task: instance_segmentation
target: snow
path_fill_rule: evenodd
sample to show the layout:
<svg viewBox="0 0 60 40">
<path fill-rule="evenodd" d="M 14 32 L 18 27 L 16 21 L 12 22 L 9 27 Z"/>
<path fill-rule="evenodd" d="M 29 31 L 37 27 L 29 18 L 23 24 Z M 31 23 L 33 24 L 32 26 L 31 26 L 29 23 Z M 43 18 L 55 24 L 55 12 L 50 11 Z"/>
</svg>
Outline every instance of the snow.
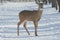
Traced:
<svg viewBox="0 0 60 40">
<path fill-rule="evenodd" d="M 38 5 L 35 4 L 35 2 L 31 2 L 23 3 L 25 2 L 21 3 L 23 2 L 19 3 L 16 3 L 8 2 L 2 5 L 0 3 L 0 40 L 60 40 L 60 13 L 59 13 L 57 9 L 56 11 L 56 9 L 51 7 L 51 4 L 44 5 L 43 9 L 43 13 L 40 21 L 39 20 L 38 31 L 38 36 L 35 36 L 34 31 L 34 27 L 33 22 L 29 22 L 27 23 L 27 27 L 30 33 L 30 35 L 27 34 L 23 26 L 23 24 L 21 24 L 20 29 L 20 34 L 21 35 L 17 36 L 17 24 L 19 20 L 18 21 L 18 16 L 19 12 L 23 11 L 24 10 L 37 10 Z"/>
</svg>

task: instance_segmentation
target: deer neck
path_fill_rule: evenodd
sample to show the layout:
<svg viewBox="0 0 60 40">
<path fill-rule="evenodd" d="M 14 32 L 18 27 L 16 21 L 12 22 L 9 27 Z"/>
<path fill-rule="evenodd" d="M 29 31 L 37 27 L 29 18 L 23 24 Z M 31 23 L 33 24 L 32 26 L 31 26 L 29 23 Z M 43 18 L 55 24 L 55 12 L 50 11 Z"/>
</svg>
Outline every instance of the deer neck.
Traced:
<svg viewBox="0 0 60 40">
<path fill-rule="evenodd" d="M 41 7 L 38 7 L 38 15 L 41 15 L 43 11 Z"/>
</svg>

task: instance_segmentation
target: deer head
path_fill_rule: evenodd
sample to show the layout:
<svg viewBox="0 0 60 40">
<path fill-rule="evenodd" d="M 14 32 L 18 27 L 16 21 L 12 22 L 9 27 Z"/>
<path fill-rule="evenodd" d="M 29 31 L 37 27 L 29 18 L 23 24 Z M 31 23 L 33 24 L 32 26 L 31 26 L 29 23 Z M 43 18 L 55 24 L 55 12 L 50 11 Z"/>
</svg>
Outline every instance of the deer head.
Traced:
<svg viewBox="0 0 60 40">
<path fill-rule="evenodd" d="M 42 0 L 35 0 L 36 4 L 39 5 L 39 8 L 43 8 L 43 4 L 44 4 Z"/>
</svg>

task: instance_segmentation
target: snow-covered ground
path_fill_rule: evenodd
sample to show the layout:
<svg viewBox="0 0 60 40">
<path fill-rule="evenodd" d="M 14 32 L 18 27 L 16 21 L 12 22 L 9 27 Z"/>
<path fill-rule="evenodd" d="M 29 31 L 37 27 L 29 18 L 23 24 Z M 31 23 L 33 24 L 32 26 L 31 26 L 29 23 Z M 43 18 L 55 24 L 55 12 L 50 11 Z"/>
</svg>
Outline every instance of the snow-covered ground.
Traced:
<svg viewBox="0 0 60 40">
<path fill-rule="evenodd" d="M 32 22 L 28 22 L 27 25 L 28 29 L 30 33 L 30 35 L 27 34 L 23 26 L 23 23 L 20 27 L 20 34 L 21 35 L 17 36 L 17 23 L 19 20 L 18 21 L 18 16 L 19 12 L 21 12 L 23 10 L 37 10 L 37 6 L 38 7 L 34 2 L 24 3 L 14 3 L 10 2 L 12 3 L 8 2 L 2 5 L 0 3 L 0 40 L 60 40 L 60 13 L 58 12 L 59 11 L 54 8 L 51 8 L 51 5 L 47 4 L 48 5 L 44 5 L 42 17 L 40 21 L 39 20 L 38 31 L 38 36 L 35 36 L 34 33 L 34 26 Z"/>
</svg>

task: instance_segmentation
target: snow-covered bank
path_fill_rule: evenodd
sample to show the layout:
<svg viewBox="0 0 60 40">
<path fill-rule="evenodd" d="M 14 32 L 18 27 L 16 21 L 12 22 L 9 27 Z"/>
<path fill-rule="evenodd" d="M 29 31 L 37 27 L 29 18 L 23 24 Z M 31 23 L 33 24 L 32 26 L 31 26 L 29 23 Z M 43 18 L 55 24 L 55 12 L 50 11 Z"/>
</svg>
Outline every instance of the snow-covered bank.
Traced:
<svg viewBox="0 0 60 40">
<path fill-rule="evenodd" d="M 20 27 L 20 34 L 21 35 L 17 36 L 17 28 L 18 16 L 19 12 L 21 12 L 23 10 L 37 10 L 37 6 L 38 7 L 34 2 L 24 3 L 11 3 L 7 2 L 6 4 L 0 5 L 0 40 L 60 40 L 60 13 L 58 13 L 58 10 L 57 12 L 55 8 L 51 8 L 51 5 L 44 5 L 42 17 L 40 21 L 39 20 L 38 30 L 38 34 L 37 38 L 34 34 L 34 26 L 32 22 L 28 22 L 27 25 L 28 29 L 30 33 L 30 35 L 27 34 L 22 24 Z"/>
</svg>

